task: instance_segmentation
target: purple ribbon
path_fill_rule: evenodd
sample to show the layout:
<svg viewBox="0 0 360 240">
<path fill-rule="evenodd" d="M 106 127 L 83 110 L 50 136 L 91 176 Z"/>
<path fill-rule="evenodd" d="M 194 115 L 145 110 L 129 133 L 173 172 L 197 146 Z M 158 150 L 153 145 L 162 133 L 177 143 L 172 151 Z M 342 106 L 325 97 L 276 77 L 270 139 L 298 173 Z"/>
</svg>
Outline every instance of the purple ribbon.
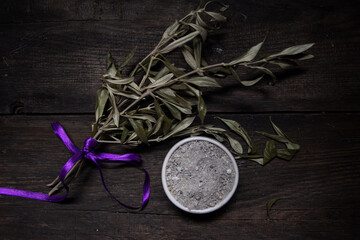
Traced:
<svg viewBox="0 0 360 240">
<path fill-rule="evenodd" d="M 141 160 L 139 155 L 130 153 L 122 155 L 108 153 L 96 152 L 95 148 L 99 143 L 91 137 L 85 140 L 84 146 L 81 150 L 73 144 L 63 128 L 58 122 L 53 122 L 52 125 L 54 133 L 58 136 L 69 150 L 74 154 L 64 165 L 59 174 L 59 178 L 66 190 L 65 195 L 59 196 L 50 196 L 46 194 L 27 191 L 0 187 L 0 194 L 5 195 L 15 196 L 51 202 L 59 202 L 64 200 L 67 196 L 69 192 L 69 187 L 65 183 L 65 178 L 68 173 L 79 160 L 83 158 L 90 160 L 95 163 L 99 170 L 102 182 L 105 189 L 111 197 L 124 207 L 134 210 L 143 208 L 148 203 L 150 192 L 150 179 L 146 170 L 140 167 L 140 162 Z M 145 178 L 143 188 L 143 197 L 141 207 L 134 207 L 124 204 L 114 197 L 106 186 L 101 168 L 99 162 L 120 162 L 118 161 L 129 163 L 138 167 L 145 173 Z"/>
</svg>

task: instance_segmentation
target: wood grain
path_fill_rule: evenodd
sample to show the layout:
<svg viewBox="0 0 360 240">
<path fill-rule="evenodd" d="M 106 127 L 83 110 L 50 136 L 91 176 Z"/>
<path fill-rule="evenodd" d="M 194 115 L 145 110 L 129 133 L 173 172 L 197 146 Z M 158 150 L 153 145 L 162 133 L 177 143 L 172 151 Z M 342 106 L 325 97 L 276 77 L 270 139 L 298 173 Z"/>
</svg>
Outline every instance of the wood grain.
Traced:
<svg viewBox="0 0 360 240">
<path fill-rule="evenodd" d="M 0 40 L 1 51 L 0 72 L 0 113 L 24 112 L 29 113 L 93 113 L 95 100 L 94 96 L 96 89 L 100 84 L 98 80 L 105 70 L 105 55 L 110 50 L 119 62 L 135 46 L 139 46 L 134 59 L 139 60 L 152 50 L 165 28 L 176 19 L 180 18 L 196 5 L 196 3 L 187 4 L 183 1 L 173 1 L 164 5 L 159 0 L 145 5 L 141 2 L 112 4 L 104 2 L 108 10 L 101 13 L 101 6 L 92 1 L 76 2 L 71 1 L 40 3 L 24 0 L 25 4 L 7 3 L 7 7 L 1 9 Z M 271 1 L 265 4 L 254 1 L 230 1 L 232 8 L 228 22 L 223 29 L 210 38 L 205 47 L 205 54 L 211 62 L 228 61 L 235 58 L 260 41 L 269 33 L 262 53 L 274 53 L 292 45 L 315 42 L 315 46 L 310 52 L 317 57 L 304 63 L 300 68 L 285 71 L 274 69 L 279 78 L 277 86 L 269 86 L 266 81 L 250 88 L 241 87 L 231 79 L 220 81 L 224 88 L 218 92 L 210 91 L 205 99 L 211 112 L 222 112 L 339 111 L 359 111 L 359 92 L 360 88 L 358 67 L 359 57 L 359 32 L 356 9 L 349 3 L 337 6 L 334 1 L 322 1 L 317 3 L 303 2 Z M 95 14 L 82 16 L 82 9 Z M 176 63 L 181 62 L 181 56 L 173 56 Z M 239 11 L 248 15 L 246 21 Z M 159 12 L 154 19 L 152 12 Z M 26 10 L 29 14 L 21 14 Z"/>
<path fill-rule="evenodd" d="M 240 176 L 238 189 L 229 203 L 218 211 L 204 216 L 190 215 L 179 210 L 166 198 L 161 185 L 161 165 L 167 152 L 179 139 L 134 149 L 112 145 L 102 146 L 100 150 L 116 153 L 135 152 L 141 154 L 144 167 L 149 171 L 151 179 L 151 198 L 146 208 L 139 212 L 128 212 L 109 197 L 102 186 L 97 168 L 89 163 L 71 187 L 69 198 L 62 203 L 56 204 L 0 195 L 0 239 L 223 239 L 360 239 L 360 165 L 359 161 L 360 147 L 360 103 L 359 46 L 360 34 L 357 1 L 285 1 L 228 0 L 231 8 L 228 14 L 229 20 L 220 30 L 209 37 L 204 53 L 209 62 L 227 61 L 237 57 L 268 35 L 262 53 L 277 52 L 291 45 L 316 42 L 310 52 L 316 56 L 298 68 L 285 71 L 273 69 L 279 79 L 275 86 L 269 86 L 265 80 L 250 88 L 241 87 L 230 79 L 219 80 L 224 87 L 219 91 L 206 90 L 205 100 L 209 111 L 208 122 L 220 125 L 215 115 L 238 120 L 262 149 L 265 139 L 253 132 L 257 130 L 271 132 L 269 116 L 292 138 L 301 144 L 301 152 L 290 162 L 277 159 L 263 167 L 248 161 L 238 161 Z M 47 193 L 46 184 L 53 180 L 71 154 L 53 133 L 50 125 L 51 121 L 60 121 L 79 148 L 90 134 L 90 124 L 94 119 L 95 92 L 100 83 L 98 79 L 105 71 L 105 55 L 109 50 L 119 62 L 134 46 L 138 46 L 132 65 L 150 52 L 168 25 L 197 6 L 198 1 L 172 0 L 166 1 L 54 0 L 47 1 L 13 0 L 0 3 L 0 186 Z M 115 196 L 127 203 L 134 205 L 141 203 L 143 174 L 135 168 L 120 164 L 102 164 L 107 185 Z M 273 197 L 282 197 L 273 207 L 268 218 L 265 203 Z M 173 55 L 173 60 L 179 65 L 182 61 L 181 57 Z"/>
<path fill-rule="evenodd" d="M 217 212 L 204 216 L 193 216 L 182 212 L 172 205 L 162 190 L 160 174 L 162 162 L 168 150 L 177 140 L 154 145 L 149 148 L 139 148 L 131 150 L 140 153 L 143 159 L 143 166 L 149 171 L 151 178 L 151 199 L 147 207 L 139 213 L 128 212 L 106 195 L 95 167 L 90 164 L 71 187 L 70 199 L 61 204 L 54 204 L 0 195 L 1 239 L 14 239 L 24 236 L 31 238 L 31 233 L 47 236 L 55 235 L 56 239 L 88 238 L 95 239 L 101 236 L 107 239 L 119 237 L 142 239 L 167 239 L 172 238 L 195 239 L 199 236 L 217 240 L 223 234 L 229 239 L 236 239 L 240 236 L 250 238 L 280 238 L 291 239 L 310 238 L 349 239 L 359 233 L 360 210 L 358 203 L 360 199 L 360 165 L 357 161 L 360 147 L 359 126 L 360 114 L 339 114 L 276 114 L 271 117 L 291 137 L 301 143 L 302 149 L 292 162 L 276 160 L 263 167 L 249 161 L 238 161 L 240 173 L 240 184 L 234 196 L 226 206 Z M 0 179 L 0 186 L 46 192 L 44 185 L 53 178 L 70 155 L 63 144 L 53 135 L 49 123 L 54 120 L 59 120 L 77 145 L 81 147 L 82 141 L 87 137 L 92 116 L 4 116 L 0 118 L 0 144 L 1 148 L 0 165 L 2 172 Z M 142 179 L 142 173 L 133 168 L 117 166 L 106 164 L 104 168 L 105 177 L 111 191 L 122 200 L 129 203 L 140 203 Z M 259 144 L 265 140 L 249 130 L 271 131 L 268 114 L 246 115 L 220 115 L 237 120 L 254 136 L 255 141 Z M 265 202 L 274 197 L 283 197 L 270 211 L 270 219 L 266 216 Z M 121 153 L 132 151 L 118 146 L 107 146 L 101 150 Z M 20 233 L 11 230 L 21 225 L 24 230 Z M 220 124 L 210 116 L 208 121 Z M 64 234 L 64 230 L 72 232 Z"/>
</svg>

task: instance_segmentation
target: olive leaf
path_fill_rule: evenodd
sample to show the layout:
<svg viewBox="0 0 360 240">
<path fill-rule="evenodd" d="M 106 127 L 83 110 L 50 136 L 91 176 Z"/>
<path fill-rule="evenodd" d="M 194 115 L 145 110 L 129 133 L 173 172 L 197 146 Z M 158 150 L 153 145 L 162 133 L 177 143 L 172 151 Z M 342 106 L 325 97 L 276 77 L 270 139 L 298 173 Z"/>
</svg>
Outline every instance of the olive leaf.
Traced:
<svg viewBox="0 0 360 240">
<path fill-rule="evenodd" d="M 111 53 L 109 52 L 107 53 L 106 62 L 106 69 L 109 76 L 114 77 L 116 76 L 117 72 L 116 66 L 115 65 L 114 60 Z"/>
<path fill-rule="evenodd" d="M 114 125 L 115 123 L 116 127 L 119 127 L 119 123 L 120 115 L 119 111 L 117 107 L 117 103 L 116 102 L 115 97 L 112 91 L 112 87 L 111 89 L 108 85 L 105 86 L 107 87 L 109 94 L 109 98 L 112 106 L 113 112 L 112 117 L 114 121 Z"/>
<path fill-rule="evenodd" d="M 176 32 L 180 25 L 178 21 L 176 21 L 166 29 L 163 34 L 162 38 L 168 38 L 174 34 Z"/>
<path fill-rule="evenodd" d="M 264 132 L 260 131 L 256 131 L 256 133 L 258 133 L 267 137 L 276 141 L 283 143 L 287 143 L 289 142 L 287 138 L 283 136 L 271 134 Z"/>
<path fill-rule="evenodd" d="M 157 80 L 162 77 L 169 73 L 170 70 L 166 66 L 164 67 L 155 75 L 153 79 L 156 80 Z"/>
<path fill-rule="evenodd" d="M 263 79 L 264 75 L 261 76 L 253 80 L 250 80 L 242 81 L 241 84 L 248 87 L 249 86 L 255 85 L 257 83 L 262 79 Z"/>
<path fill-rule="evenodd" d="M 163 123 L 163 128 L 162 126 L 163 134 L 164 135 L 166 135 L 169 131 L 171 128 L 174 121 L 174 120 L 168 118 L 164 118 Z"/>
<path fill-rule="evenodd" d="M 180 77 L 186 73 L 181 69 L 176 67 L 174 67 L 176 66 L 169 61 L 169 60 L 162 56 L 162 58 L 159 58 L 160 61 L 164 63 L 164 64 L 176 77 Z"/>
<path fill-rule="evenodd" d="M 164 101 L 167 101 L 168 104 L 174 107 L 181 112 L 185 114 L 191 114 L 192 112 L 191 105 L 189 102 L 190 107 L 189 107 L 179 104 L 180 102 L 179 103 L 175 103 L 167 100 Z"/>
<path fill-rule="evenodd" d="M 261 165 L 264 165 L 264 159 L 262 155 L 259 156 L 261 157 L 251 157 L 247 158 L 248 160 L 253 161 Z"/>
<path fill-rule="evenodd" d="M 121 90 L 113 88 L 107 84 L 106 85 L 106 86 L 109 91 L 110 92 L 114 95 L 117 95 L 125 97 L 131 99 L 135 99 L 135 100 L 139 98 L 139 96 L 135 94 L 133 94 L 133 92 Z"/>
<path fill-rule="evenodd" d="M 189 83 L 200 87 L 221 87 L 221 85 L 219 85 L 215 79 L 210 77 L 205 76 L 203 77 L 195 77 L 188 79 L 181 79 L 180 81 L 185 83 Z"/>
<path fill-rule="evenodd" d="M 139 86 L 134 82 L 129 82 L 131 83 L 126 86 L 138 95 L 140 96 L 141 94 L 141 90 Z"/>
<path fill-rule="evenodd" d="M 161 117 L 165 115 L 161 107 L 155 97 L 153 98 L 154 100 L 154 107 L 158 117 L 160 118 Z"/>
<path fill-rule="evenodd" d="M 276 156 L 285 160 L 291 160 L 296 153 L 297 152 L 296 150 L 284 149 L 277 149 L 277 154 Z"/>
<path fill-rule="evenodd" d="M 148 136 L 156 135 L 158 133 L 162 126 L 164 116 L 160 116 L 162 117 L 159 117 L 155 124 L 153 128 L 149 131 Z"/>
<path fill-rule="evenodd" d="M 199 13 L 196 13 L 196 24 L 205 28 L 209 28 L 208 24 L 202 19 Z"/>
<path fill-rule="evenodd" d="M 262 79 L 264 75 L 261 76 L 253 80 L 250 80 L 242 81 L 235 70 L 231 67 L 229 67 L 230 70 L 233 77 L 244 86 L 250 86 L 254 85 Z"/>
<path fill-rule="evenodd" d="M 106 88 L 101 87 L 101 88 L 98 89 L 96 95 L 95 117 L 96 121 L 96 123 L 103 114 L 104 109 L 106 104 L 108 100 L 108 92 Z"/>
<path fill-rule="evenodd" d="M 199 95 L 198 98 L 198 105 L 197 107 L 199 116 L 201 120 L 202 125 L 204 123 L 204 119 L 206 115 L 207 111 L 207 108 L 203 99 L 201 95 Z"/>
<path fill-rule="evenodd" d="M 221 12 L 222 12 L 226 11 L 229 7 L 229 5 L 228 5 L 216 0 L 212 0 L 210 1 L 209 1 L 205 3 L 203 8 L 201 9 L 204 10 L 205 10 L 209 4 L 213 4 L 213 3 L 217 5 L 219 5 L 222 7 L 218 10 Z"/>
<path fill-rule="evenodd" d="M 197 89 L 187 84 L 184 85 L 190 90 L 190 92 L 194 93 L 194 94 L 198 99 L 197 106 L 198 114 L 202 124 L 204 123 L 204 119 L 206 115 L 207 111 L 207 108 L 203 98 L 202 97 L 201 92 Z"/>
<path fill-rule="evenodd" d="M 297 59 L 298 60 L 303 61 L 304 60 L 308 60 L 313 58 L 315 57 L 311 54 L 307 54 Z"/>
<path fill-rule="evenodd" d="M 212 135 L 213 135 L 216 140 L 220 142 L 224 142 L 225 141 L 223 137 L 218 134 L 210 132 L 208 133 Z"/>
<path fill-rule="evenodd" d="M 142 121 L 144 122 L 146 127 L 145 131 L 147 135 L 147 137 L 150 135 L 153 129 L 153 125 L 152 122 L 148 121 L 150 120 L 144 120 L 146 121 Z"/>
<path fill-rule="evenodd" d="M 129 78 L 125 78 L 121 79 L 121 78 L 115 80 L 111 79 L 106 79 L 107 82 L 114 84 L 122 85 L 126 85 L 132 82 L 133 82 L 134 78 L 135 77 L 127 77 Z"/>
<path fill-rule="evenodd" d="M 194 56 L 195 61 L 196 65 L 196 67 L 200 67 L 201 66 L 202 52 L 202 43 L 199 38 L 194 38 L 193 42 Z M 201 71 L 200 73 L 203 75 L 203 74 Z"/>
<path fill-rule="evenodd" d="M 286 145 L 286 149 L 277 149 L 275 154 L 276 156 L 285 160 L 291 160 L 298 151 L 300 149 L 300 145 L 294 142 L 270 119 L 271 124 L 273 128 L 276 133 L 276 135 L 267 133 L 265 132 L 256 132 L 258 133 L 276 141 L 277 141 Z"/>
<path fill-rule="evenodd" d="M 210 132 L 219 133 L 226 133 L 227 131 L 225 129 L 213 126 L 214 125 L 211 125 L 207 124 L 202 126 L 205 128 L 205 132 L 212 131 Z"/>
<path fill-rule="evenodd" d="M 158 64 L 159 60 L 157 58 L 153 58 L 154 57 L 149 55 L 141 64 L 139 62 L 139 64 L 143 69 L 143 70 L 147 71 L 147 70 L 149 67 L 151 61 L 151 65 L 150 68 L 152 68 L 156 66 Z M 152 60 L 151 60 L 152 58 L 154 59 Z"/>
<path fill-rule="evenodd" d="M 140 140 L 144 143 L 148 145 L 148 142 L 147 135 L 144 128 L 143 127 L 142 121 L 138 121 L 131 118 L 128 118 L 128 119 L 136 134 Z"/>
<path fill-rule="evenodd" d="M 222 12 L 223 12 L 227 10 L 230 6 L 222 3 L 221 2 L 219 3 L 223 6 L 218 10 Z"/>
<path fill-rule="evenodd" d="M 131 99 L 135 99 L 135 100 L 139 98 L 139 96 L 128 91 L 124 91 L 118 90 L 117 91 L 113 91 L 112 94 L 117 95 L 118 95 Z"/>
<path fill-rule="evenodd" d="M 247 67 L 260 70 L 261 71 L 270 76 L 272 80 L 276 80 L 276 76 L 272 73 L 272 71 L 264 67 L 260 66 L 255 66 L 247 65 L 249 66 L 245 66 Z"/>
<path fill-rule="evenodd" d="M 215 12 L 207 11 L 203 11 L 215 20 L 220 22 L 224 22 L 226 21 L 226 17 L 225 17 L 219 13 Z"/>
<path fill-rule="evenodd" d="M 267 59 L 269 59 L 280 56 L 289 55 L 296 55 L 302 53 L 307 50 L 311 48 L 315 43 L 308 43 L 310 44 L 305 44 L 293 46 L 285 49 L 279 53 L 268 56 Z"/>
<path fill-rule="evenodd" d="M 183 120 L 176 125 L 173 130 L 172 130 L 166 135 L 162 138 L 160 139 L 163 140 L 164 140 L 170 137 L 175 134 L 180 132 L 184 130 L 191 125 L 195 118 L 193 115 L 192 117 L 188 117 Z"/>
<path fill-rule="evenodd" d="M 225 135 L 227 138 L 231 146 L 235 152 L 239 154 L 243 154 L 243 149 L 240 143 L 240 142 L 233 138 L 228 134 L 225 134 Z"/>
<path fill-rule="evenodd" d="M 188 84 L 184 83 L 184 86 L 188 89 L 193 93 L 194 93 L 195 96 L 199 96 L 201 94 L 200 90 L 199 90 L 196 88 Z"/>
<path fill-rule="evenodd" d="M 190 25 L 194 30 L 199 31 L 200 34 L 203 41 L 205 41 L 207 37 L 207 30 L 200 25 L 191 23 L 189 23 L 189 27 Z"/>
<path fill-rule="evenodd" d="M 128 63 L 130 62 L 134 55 L 137 48 L 138 47 L 134 47 L 132 51 L 128 54 L 124 60 L 120 65 L 118 69 L 118 73 L 122 73 L 121 72 Z"/>
<path fill-rule="evenodd" d="M 262 46 L 264 42 L 264 40 L 256 45 L 250 48 L 245 54 L 234 60 L 229 63 L 229 65 L 235 65 L 243 62 L 247 62 L 251 61 L 255 58 Z"/>
<path fill-rule="evenodd" d="M 202 126 L 193 126 L 189 127 L 184 130 L 173 135 L 173 137 L 186 136 L 196 135 L 205 131 L 204 130 L 202 127 Z"/>
<path fill-rule="evenodd" d="M 173 99 L 173 100 L 177 100 L 176 99 L 175 97 L 177 96 L 176 91 L 175 91 L 170 87 L 165 87 L 167 88 L 163 88 L 156 90 L 155 94 L 156 94 L 163 97 L 169 97 Z"/>
<path fill-rule="evenodd" d="M 197 35 L 201 33 L 199 31 L 195 31 L 191 33 L 174 41 L 162 49 L 163 50 L 158 51 L 162 54 L 168 53 L 177 48 L 182 46 L 189 41 L 190 41 L 197 36 Z"/>
<path fill-rule="evenodd" d="M 145 114 L 141 114 L 143 115 L 123 115 L 123 117 L 134 119 L 144 120 L 148 120 L 147 121 L 155 123 L 156 121 L 156 120 L 153 116 Z"/>
<path fill-rule="evenodd" d="M 163 85 L 170 81 L 171 79 L 174 75 L 175 74 L 169 73 L 171 74 L 168 74 L 164 76 L 157 80 L 154 79 L 154 81 L 146 87 L 145 88 L 145 89 L 149 89 L 159 87 L 157 86 Z"/>
<path fill-rule="evenodd" d="M 253 141 L 243 127 L 237 122 L 233 120 L 216 117 L 224 123 L 234 132 L 243 138 L 243 140 L 247 143 L 248 147 L 248 153 L 251 154 L 257 154 L 257 149 Z"/>
<path fill-rule="evenodd" d="M 190 102 L 179 95 L 175 94 L 175 96 L 172 96 L 160 91 L 158 92 L 156 92 L 156 93 L 163 102 L 171 105 L 180 111 L 186 114 L 191 114 L 192 112 L 191 108 L 191 104 Z"/>
<path fill-rule="evenodd" d="M 275 144 L 276 143 L 272 140 L 268 140 L 266 143 L 266 145 L 264 151 L 264 156 L 263 165 L 267 164 L 269 162 L 274 158 L 277 156 L 277 152 Z"/>
<path fill-rule="evenodd" d="M 181 116 L 181 112 L 175 107 L 170 104 L 166 101 L 160 98 L 164 104 L 168 109 L 173 117 L 176 119 L 180 120 L 182 119 Z"/>
<path fill-rule="evenodd" d="M 197 64 L 194 57 L 191 53 L 187 48 L 183 47 L 181 50 L 182 54 L 183 54 L 184 58 L 187 63 L 192 69 L 196 69 L 197 68 Z"/>
<path fill-rule="evenodd" d="M 161 107 L 157 101 L 155 97 L 154 99 L 154 105 L 157 115 L 159 119 L 162 119 L 162 125 L 163 135 L 166 135 L 171 127 L 172 121 L 173 120 L 169 119 L 163 111 Z M 181 119 L 181 115 L 180 113 L 180 117 Z"/>
<path fill-rule="evenodd" d="M 126 141 L 126 137 L 128 136 L 129 130 L 125 127 L 123 127 L 123 131 L 122 132 L 120 141 L 123 143 Z"/>
<path fill-rule="evenodd" d="M 288 59 L 276 59 L 274 60 L 270 60 L 268 61 L 269 63 L 278 65 L 280 68 L 285 69 L 290 68 L 288 67 L 293 67 L 298 65 L 294 60 Z"/>
<path fill-rule="evenodd" d="M 191 112 L 191 102 L 187 99 L 186 98 L 181 96 L 169 88 L 164 88 L 155 92 L 155 94 L 156 94 L 164 99 L 170 103 L 177 106 L 180 106 L 179 110 L 187 114 L 190 114 Z M 182 110 L 182 108 L 184 108 L 187 110 Z"/>
<path fill-rule="evenodd" d="M 270 217 L 269 213 L 273 205 L 278 201 L 282 199 L 283 198 L 278 197 L 274 197 L 276 198 L 273 198 L 267 201 L 266 205 L 267 215 L 269 217 Z"/>
<path fill-rule="evenodd" d="M 290 138 L 277 126 L 276 125 L 272 120 L 270 117 L 270 122 L 275 132 L 280 136 L 284 137 L 290 142 L 292 142 L 292 140 L 290 140 Z"/>
<path fill-rule="evenodd" d="M 272 140 L 268 140 L 266 143 L 266 144 L 263 155 L 259 155 L 257 154 L 244 156 L 242 155 L 238 156 L 241 158 L 244 158 L 258 163 L 259 164 L 263 166 L 265 165 L 272 160 L 277 156 L 277 150 L 275 144 L 276 143 Z"/>
<path fill-rule="evenodd" d="M 293 142 L 287 135 L 283 133 L 283 131 L 279 128 L 270 120 L 274 130 L 277 134 L 277 135 L 270 134 L 265 132 L 256 132 L 263 135 L 267 137 L 277 141 L 285 144 L 288 150 L 292 150 L 297 151 L 300 149 L 300 145 L 296 143 Z"/>
</svg>

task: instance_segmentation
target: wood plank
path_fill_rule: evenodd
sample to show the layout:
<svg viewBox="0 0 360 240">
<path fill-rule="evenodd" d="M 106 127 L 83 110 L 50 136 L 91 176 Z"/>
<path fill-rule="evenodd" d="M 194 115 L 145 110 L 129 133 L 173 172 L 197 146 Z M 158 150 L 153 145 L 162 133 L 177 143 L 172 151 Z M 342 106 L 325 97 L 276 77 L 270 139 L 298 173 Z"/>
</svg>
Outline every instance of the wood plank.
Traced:
<svg viewBox="0 0 360 240">
<path fill-rule="evenodd" d="M 0 23 L 22 23 L 60 21 L 83 21 L 118 20 L 127 19 L 135 21 L 150 20 L 154 19 L 153 15 L 156 13 L 156 20 L 172 20 L 172 16 L 179 16 L 195 8 L 200 3 L 195 0 L 170 0 L 165 4 L 150 1 L 144 2 L 139 1 L 125 2 L 82 0 L 54 0 L 50 1 L 42 0 L 37 1 L 23 0 L 14 0 L 10 2 L 3 2 L 0 11 Z M 350 8 L 356 6 L 357 0 L 351 0 L 340 4 L 335 0 L 323 0 L 312 2 L 307 0 L 300 2 L 289 2 L 284 0 L 261 2 L 254 0 L 244 0 L 240 2 L 233 0 L 229 0 L 225 2 L 230 5 L 233 10 L 233 15 L 236 15 L 240 12 L 247 15 L 247 21 L 259 21 L 255 19 L 263 18 L 260 20 L 283 22 L 284 18 L 296 19 L 306 18 L 310 15 L 320 10 L 323 11 L 322 18 L 332 17 L 330 13 L 334 13 L 339 10 L 347 8 L 350 12 L 354 10 Z M 280 11 L 284 14 L 278 15 L 276 11 Z"/>
<path fill-rule="evenodd" d="M 108 239 L 118 237 L 142 239 L 167 239 L 171 238 L 192 239 L 200 237 L 218 239 L 222 233 L 227 238 L 273 238 L 302 239 L 306 238 L 351 239 L 359 235 L 360 211 L 358 203 L 360 199 L 360 164 L 358 160 L 360 140 L 359 114 L 273 114 L 273 120 L 291 137 L 299 142 L 303 148 L 291 162 L 276 160 L 263 167 L 247 161 L 239 161 L 240 179 L 237 191 L 229 203 L 222 209 L 212 214 L 204 216 L 195 216 L 183 213 L 170 203 L 162 189 L 160 175 L 162 162 L 168 150 L 178 140 L 174 139 L 166 143 L 155 144 L 148 148 L 140 147 L 131 151 L 142 154 L 144 167 L 149 171 L 151 178 L 151 199 L 147 207 L 141 212 L 128 212 L 107 196 L 102 186 L 96 168 L 90 165 L 71 187 L 70 198 L 65 203 L 55 204 L 0 195 L 0 239 L 34 238 L 56 234 L 55 239 L 83 238 L 96 239 L 101 237 Z M 64 146 L 51 132 L 50 122 L 56 120 L 61 122 L 75 143 L 80 146 L 90 131 L 89 123 L 93 120 L 91 115 L 73 116 L 48 115 L 44 116 L 0 116 L 0 144 L 1 148 L 0 161 L 0 186 L 17 188 L 42 192 L 46 191 L 44 185 L 53 178 L 70 155 Z M 129 203 L 140 202 L 142 178 L 141 171 L 127 167 L 105 165 L 104 170 L 107 183 L 112 192 L 122 200 Z M 240 115 L 227 114 L 220 116 L 238 120 L 251 134 L 257 143 L 263 142 L 264 138 L 253 134 L 253 130 L 271 131 L 268 114 Z M 283 197 L 273 208 L 269 219 L 266 215 L 265 205 L 267 200 L 274 197 Z M 120 153 L 130 152 L 130 149 L 125 149 L 118 146 L 103 146 L 103 150 Z M 207 121 L 219 123 L 210 116 Z M 15 231 L 21 226 L 24 231 Z"/>
<path fill-rule="evenodd" d="M 195 8 L 199 2 L 194 0 L 190 1 L 181 0 L 177 1 L 172 0 L 164 4 L 149 1 L 145 2 L 135 1 L 129 2 L 115 1 L 99 1 L 87 0 L 81 1 L 77 0 L 51 1 L 45 1 L 41 0 L 36 2 L 25 0 L 17 0 L 9 2 L 3 2 L 0 11 L 0 23 L 20 23 L 60 21 L 95 21 L 128 19 L 133 21 L 154 20 L 154 15 L 159 20 L 172 20 L 171 17 L 180 13 L 188 12 Z"/>
<path fill-rule="evenodd" d="M 92 5 L 92 1 L 84 1 L 86 12 L 96 12 L 93 18 L 86 15 L 84 19 L 97 19 L 101 17 L 107 20 L 81 21 L 81 6 L 79 2 L 68 1 L 57 3 L 36 5 L 33 1 L 23 1 L 28 4 L 9 3 L 0 11 L 5 12 L 0 29 L 1 58 L 0 63 L 0 113 L 11 113 L 20 111 L 28 113 L 93 113 L 95 100 L 94 95 L 99 82 L 97 79 L 104 73 L 104 57 L 109 49 L 119 61 L 137 44 L 138 50 L 134 58 L 138 60 L 149 52 L 159 39 L 163 31 L 174 19 L 179 18 L 192 8 L 191 4 L 174 1 L 166 5 L 156 4 L 159 14 L 153 19 L 150 13 L 153 9 L 139 2 L 129 3 L 122 3 L 102 15 L 96 4 Z M 229 60 L 239 56 L 250 47 L 260 41 L 269 33 L 263 53 L 280 51 L 288 46 L 310 42 L 317 42 L 311 52 L 317 57 L 307 62 L 299 69 L 285 71 L 275 70 L 280 79 L 276 86 L 269 86 L 264 82 L 250 88 L 241 87 L 230 80 L 220 81 L 225 87 L 217 93 L 210 91 L 205 99 L 208 103 L 210 112 L 335 111 L 359 111 L 359 91 L 360 87 L 358 65 L 359 59 L 358 50 L 359 31 L 357 17 L 357 9 L 349 2 L 342 4 L 332 1 L 323 1 L 316 3 L 309 1 L 296 2 L 270 1 L 263 3 L 256 1 L 231 1 L 234 11 L 224 29 L 214 36 L 205 47 L 207 56 L 210 62 Z M 18 21 L 28 23 L 18 23 L 8 15 L 25 16 Z M 249 16 L 246 20 L 236 12 L 240 10 Z M 181 62 L 181 57 L 174 57 L 175 62 Z M 23 11 L 30 11 L 27 16 Z"/>
<path fill-rule="evenodd" d="M 32 209 L 18 209 L 26 212 L 20 219 L 11 208 L 4 210 L 4 214 L 0 220 L 0 224 L 7 226 L 1 231 L 0 236 L 4 239 L 20 239 L 25 237 L 29 239 L 43 238 L 62 239 L 143 239 L 241 239 L 302 239 L 306 238 L 311 239 L 353 239 L 359 234 L 359 230 L 350 226 L 348 220 L 343 218 L 334 220 L 297 220 L 293 221 L 281 220 L 248 219 L 242 220 L 223 219 L 221 216 L 195 218 L 191 216 L 183 215 L 179 216 L 167 215 L 167 216 L 151 214 L 132 214 L 112 212 L 96 211 L 82 211 L 74 210 L 70 211 L 48 210 L 44 210 L 40 208 Z M 15 231 L 20 228 L 23 231 Z"/>
</svg>

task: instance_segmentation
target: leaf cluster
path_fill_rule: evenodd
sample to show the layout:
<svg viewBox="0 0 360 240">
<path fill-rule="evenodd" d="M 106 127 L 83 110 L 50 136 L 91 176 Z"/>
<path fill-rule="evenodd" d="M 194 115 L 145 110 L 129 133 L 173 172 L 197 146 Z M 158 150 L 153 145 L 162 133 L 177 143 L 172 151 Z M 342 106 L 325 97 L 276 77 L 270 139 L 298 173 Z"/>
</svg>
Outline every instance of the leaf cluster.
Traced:
<svg viewBox="0 0 360 240">
<path fill-rule="evenodd" d="M 202 87 L 221 87 L 218 81 L 219 77 L 231 76 L 242 85 L 248 87 L 254 85 L 268 75 L 274 82 L 277 78 L 267 66 L 276 64 L 282 68 L 298 65 L 298 61 L 309 59 L 313 56 L 303 53 L 314 45 L 307 44 L 290 47 L 278 53 L 265 55 L 258 57 L 263 41 L 250 48 L 247 52 L 233 60 L 209 65 L 203 57 L 203 45 L 207 38 L 209 32 L 214 31 L 226 20 L 224 13 L 229 6 L 216 1 L 211 1 L 192 11 L 180 20 L 176 21 L 165 30 L 158 44 L 148 55 L 134 66 L 128 75 L 124 75 L 124 68 L 129 66 L 136 50 L 134 48 L 119 65 L 109 52 L 106 61 L 107 72 L 101 77 L 102 84 L 97 93 L 95 120 L 93 127 L 93 135 L 99 142 L 110 143 L 117 143 L 135 146 L 143 143 L 160 142 L 172 137 L 179 136 L 207 134 L 211 135 L 220 141 L 228 141 L 237 158 L 246 158 L 264 165 L 276 156 L 288 160 L 293 157 L 299 146 L 289 140 L 283 132 L 271 121 L 277 135 L 259 133 L 271 139 L 266 144 L 264 152 L 260 154 L 255 145 L 247 133 L 239 124 L 232 120 L 219 118 L 233 132 L 240 136 L 248 146 L 248 155 L 243 155 L 243 149 L 240 143 L 230 135 L 228 130 L 210 125 L 204 124 L 207 109 L 203 96 Z M 252 80 L 241 80 L 237 71 L 241 68 L 255 69 L 259 72 L 259 76 Z M 184 68 L 178 67 L 168 59 L 167 55 L 172 52 L 181 54 L 188 67 Z M 278 141 L 286 145 L 286 149 L 276 149 L 274 141 Z M 209 11 L 208 7 L 211 3 L 218 7 L 218 11 Z M 201 125 L 192 125 L 197 115 L 201 119 Z"/>
<path fill-rule="evenodd" d="M 250 160 L 256 162 L 261 165 L 264 165 L 268 163 L 276 157 L 286 160 L 291 160 L 300 149 L 300 145 L 294 142 L 270 119 L 271 124 L 276 134 L 271 134 L 264 132 L 255 132 L 269 138 L 266 142 L 263 152 L 259 152 L 258 148 L 250 136 L 246 131 L 239 123 L 235 121 L 230 119 L 218 118 L 234 133 L 242 139 L 248 146 L 247 155 L 245 155 L 242 147 L 239 141 L 232 137 L 226 132 L 224 134 L 227 140 L 232 148 L 232 152 L 236 159 L 245 159 Z M 275 141 L 284 144 L 287 148 L 276 148 Z"/>
</svg>

